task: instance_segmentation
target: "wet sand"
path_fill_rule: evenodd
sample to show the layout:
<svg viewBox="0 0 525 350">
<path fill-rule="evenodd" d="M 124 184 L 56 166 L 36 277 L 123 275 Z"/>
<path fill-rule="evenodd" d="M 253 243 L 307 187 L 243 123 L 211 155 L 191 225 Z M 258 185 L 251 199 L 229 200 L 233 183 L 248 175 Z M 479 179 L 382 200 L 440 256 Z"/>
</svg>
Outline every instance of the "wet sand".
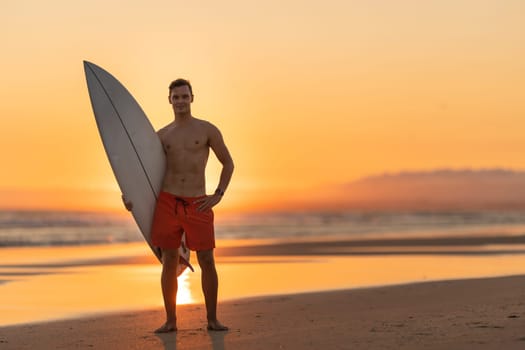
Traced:
<svg viewBox="0 0 525 350">
<path fill-rule="evenodd" d="M 309 349 L 521 349 L 525 348 L 525 235 L 385 239 L 278 242 L 220 242 L 216 254 L 221 280 L 219 310 L 221 320 L 232 328 L 228 333 L 210 333 L 205 330 L 205 315 L 200 288 L 200 273 L 186 274 L 179 284 L 179 332 L 158 337 L 151 332 L 164 321 L 158 281 L 161 266 L 143 243 L 98 246 L 2 248 L 0 259 L 0 321 L 0 349 Z M 325 291 L 303 294 L 315 290 Z"/>
<path fill-rule="evenodd" d="M 138 312 L 130 312 L 63 321 L 0 328 L 0 348 L 5 349 L 211 349 L 392 349 L 523 349 L 525 345 L 525 276 L 433 282 L 375 288 L 255 298 L 224 302 L 220 306 L 221 320 L 232 328 L 229 332 L 219 333 L 206 331 L 203 305 L 183 305 L 178 308 L 179 332 L 157 336 L 152 332 L 162 321 L 162 310 L 158 309 Z"/>
</svg>

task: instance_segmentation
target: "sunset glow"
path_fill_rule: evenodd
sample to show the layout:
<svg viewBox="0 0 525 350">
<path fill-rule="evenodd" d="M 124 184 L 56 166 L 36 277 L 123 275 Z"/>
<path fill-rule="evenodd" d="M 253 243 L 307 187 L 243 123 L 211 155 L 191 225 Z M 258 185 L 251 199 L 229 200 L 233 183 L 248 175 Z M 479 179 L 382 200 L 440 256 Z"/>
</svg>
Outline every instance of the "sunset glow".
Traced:
<svg viewBox="0 0 525 350">
<path fill-rule="evenodd" d="M 0 96 L 0 148 L 2 152 L 2 171 L 0 175 L 0 208 L 81 209 L 121 210 L 120 193 L 99 138 L 89 100 L 81 61 L 90 60 L 114 74 L 137 99 L 157 130 L 174 118 L 166 98 L 168 82 L 180 76 L 191 80 L 195 91 L 194 116 L 209 120 L 220 128 L 236 163 L 235 175 L 219 211 L 270 209 L 272 203 L 287 197 L 316 196 L 316 190 L 375 174 L 413 170 L 501 167 L 524 170 L 525 128 L 525 6 L 522 1 L 369 1 L 268 1 L 255 3 L 236 0 L 221 2 L 156 1 L 104 2 L 98 0 L 82 5 L 67 0 L 41 1 L 26 0 L 4 3 L 0 18 L 0 27 L 3 37 Z M 210 192 L 218 183 L 219 163 L 211 155 L 207 175 Z"/>
</svg>

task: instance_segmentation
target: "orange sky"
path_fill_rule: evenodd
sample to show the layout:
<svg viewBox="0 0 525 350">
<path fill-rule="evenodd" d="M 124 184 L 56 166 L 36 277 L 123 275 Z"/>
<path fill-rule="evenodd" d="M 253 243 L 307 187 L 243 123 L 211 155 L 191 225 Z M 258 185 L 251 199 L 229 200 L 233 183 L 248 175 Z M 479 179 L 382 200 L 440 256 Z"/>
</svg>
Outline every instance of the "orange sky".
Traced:
<svg viewBox="0 0 525 350">
<path fill-rule="evenodd" d="M 102 147 L 90 107 L 81 60 L 87 59 L 111 71 L 133 93 L 157 129 L 171 121 L 172 113 L 166 99 L 168 83 L 177 76 L 191 79 L 196 95 L 193 111 L 196 116 L 210 120 L 221 129 L 237 165 L 232 184 L 222 205 L 226 209 L 256 207 L 258 199 L 291 195 L 377 173 L 440 168 L 476 168 L 501 167 L 525 170 L 525 101 L 525 5 L 522 0 L 490 1 L 378 1 L 239 1 L 91 1 L 85 4 L 62 0 L 47 1 L 23 0 L 2 5 L 0 28 L 3 43 L 0 70 L 0 146 L 3 170 L 0 174 L 0 207 L 16 207 L 120 208 L 118 189 Z M 213 158 L 208 173 L 208 188 L 215 189 L 219 165 Z M 88 190 L 90 201 L 73 200 L 70 194 Z M 50 193 L 62 193 L 52 200 Z"/>
</svg>

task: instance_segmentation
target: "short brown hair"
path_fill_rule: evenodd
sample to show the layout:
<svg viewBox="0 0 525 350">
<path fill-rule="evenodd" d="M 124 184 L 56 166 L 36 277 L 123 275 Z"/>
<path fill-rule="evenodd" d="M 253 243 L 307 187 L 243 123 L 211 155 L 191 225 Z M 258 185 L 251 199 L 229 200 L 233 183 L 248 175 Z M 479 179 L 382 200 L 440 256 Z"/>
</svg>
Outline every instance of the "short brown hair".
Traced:
<svg viewBox="0 0 525 350">
<path fill-rule="evenodd" d="M 171 93 L 172 89 L 176 88 L 174 87 L 188 86 L 190 91 L 190 93 L 193 97 L 192 87 L 190 81 L 185 79 L 180 78 L 171 82 L 171 83 L 169 86 L 169 93 Z"/>
</svg>

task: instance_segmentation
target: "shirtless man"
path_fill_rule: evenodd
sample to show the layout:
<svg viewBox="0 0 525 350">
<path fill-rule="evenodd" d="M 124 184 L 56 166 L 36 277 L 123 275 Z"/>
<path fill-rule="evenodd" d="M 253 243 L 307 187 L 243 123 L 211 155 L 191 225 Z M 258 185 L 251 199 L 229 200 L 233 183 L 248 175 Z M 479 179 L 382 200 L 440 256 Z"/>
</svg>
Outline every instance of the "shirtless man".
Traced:
<svg viewBox="0 0 525 350">
<path fill-rule="evenodd" d="M 162 267 L 161 284 L 166 314 L 166 322 L 154 332 L 163 333 L 176 331 L 176 296 L 178 287 L 176 274 L 182 233 L 186 231 L 186 243 L 189 249 L 196 251 L 198 260 L 202 273 L 201 280 L 207 312 L 208 330 L 224 331 L 229 329 L 218 321 L 216 313 L 217 304 L 218 278 L 214 260 L 214 250 L 215 246 L 212 208 L 220 202 L 229 184 L 234 168 L 233 161 L 218 128 L 208 122 L 194 117 L 191 113 L 191 104 L 194 98 L 189 80 L 177 79 L 169 85 L 169 100 L 174 112 L 174 121 L 157 131 L 166 155 L 166 168 L 162 189 L 157 202 L 152 228 L 152 244 L 160 248 L 162 253 Z M 210 147 L 222 165 L 218 187 L 213 195 L 205 195 L 205 171 Z M 130 207 L 132 203 L 126 203 L 126 207 Z"/>
</svg>

